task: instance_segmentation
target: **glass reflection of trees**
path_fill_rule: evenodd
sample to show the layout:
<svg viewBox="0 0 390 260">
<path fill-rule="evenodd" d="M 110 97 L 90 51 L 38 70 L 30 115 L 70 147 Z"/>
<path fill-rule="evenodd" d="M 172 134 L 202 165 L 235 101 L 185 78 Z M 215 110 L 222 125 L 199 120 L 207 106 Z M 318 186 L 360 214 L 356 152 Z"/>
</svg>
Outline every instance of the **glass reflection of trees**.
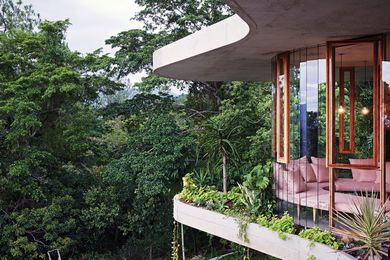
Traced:
<svg viewBox="0 0 390 260">
<path fill-rule="evenodd" d="M 355 108 L 354 132 L 355 136 L 354 140 L 355 144 L 355 149 L 352 154 L 348 154 L 340 153 L 339 149 L 336 150 L 337 163 L 349 163 L 349 158 L 373 158 L 373 118 L 372 114 L 373 108 L 373 86 L 372 81 L 356 81 L 355 90 L 355 98 L 354 102 Z M 339 147 L 340 141 L 344 141 L 346 146 L 349 146 L 350 134 L 349 129 L 350 125 L 350 121 L 348 109 L 350 106 L 350 98 L 349 93 L 350 91 L 349 84 L 345 84 L 344 88 L 345 96 L 345 104 L 344 117 L 345 121 L 344 136 L 344 140 L 340 140 L 340 124 L 338 114 L 335 118 L 336 124 L 336 147 Z M 340 99 L 339 84 L 336 84 L 336 104 L 340 104 Z M 340 111 L 336 110 L 336 114 L 340 113 Z"/>
</svg>

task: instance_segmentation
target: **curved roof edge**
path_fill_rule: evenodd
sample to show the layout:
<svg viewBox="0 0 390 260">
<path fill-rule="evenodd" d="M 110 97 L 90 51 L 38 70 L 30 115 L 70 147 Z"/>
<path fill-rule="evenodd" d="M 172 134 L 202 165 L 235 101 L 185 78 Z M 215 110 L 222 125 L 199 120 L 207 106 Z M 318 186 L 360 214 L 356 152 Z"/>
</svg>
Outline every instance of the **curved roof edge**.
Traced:
<svg viewBox="0 0 390 260">
<path fill-rule="evenodd" d="M 200 80 L 198 75 L 196 79 L 191 77 L 191 70 L 188 76 L 184 76 L 182 70 L 176 78 L 174 69 L 170 69 L 169 66 L 179 62 L 185 62 L 185 60 L 193 58 L 199 55 L 211 52 L 227 46 L 232 46 L 244 40 L 250 36 L 251 32 L 251 27 L 255 27 L 255 24 L 249 24 L 243 20 L 240 16 L 236 14 L 213 25 L 206 27 L 199 31 L 185 37 L 161 48 L 156 50 L 153 54 L 153 69 L 156 74 L 167 77 L 188 80 Z"/>
<path fill-rule="evenodd" d="M 313 1 L 309 0 L 260 1 L 256 0 L 226 0 L 226 2 L 237 14 L 218 23 L 205 28 L 195 33 L 155 51 L 154 56 L 154 70 L 156 74 L 167 77 L 184 80 L 211 81 L 230 81 L 234 80 L 253 81 L 271 81 L 271 59 L 278 53 L 321 45 L 329 41 L 341 40 L 357 38 L 369 35 L 390 33 L 389 0 L 342 0 Z M 353 15 L 351 15 L 350 6 L 354 7 Z"/>
</svg>

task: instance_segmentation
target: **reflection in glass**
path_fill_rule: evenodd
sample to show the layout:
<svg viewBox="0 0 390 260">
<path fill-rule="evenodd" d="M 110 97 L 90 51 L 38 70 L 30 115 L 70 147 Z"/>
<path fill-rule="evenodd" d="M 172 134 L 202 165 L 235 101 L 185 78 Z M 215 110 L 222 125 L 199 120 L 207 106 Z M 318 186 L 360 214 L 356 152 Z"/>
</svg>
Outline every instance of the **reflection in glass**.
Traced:
<svg viewBox="0 0 390 260">
<path fill-rule="evenodd" d="M 374 139 L 374 112 L 374 66 L 375 62 L 374 57 L 374 43 L 370 42 L 345 44 L 335 48 L 334 59 L 335 59 L 334 68 L 335 76 L 334 81 L 335 109 L 334 113 L 335 125 L 335 136 L 336 140 L 335 147 L 335 162 L 341 164 L 350 164 L 352 159 L 373 159 Z M 375 164 L 372 161 L 370 165 Z"/>
<path fill-rule="evenodd" d="M 277 160 L 278 162 L 287 163 L 289 160 L 289 153 L 290 149 L 289 142 L 289 127 L 290 122 L 289 118 L 290 114 L 289 105 L 290 105 L 289 94 L 289 53 L 285 53 L 280 55 L 276 59 L 276 76 L 275 80 L 276 90 L 276 138 Z"/>
<path fill-rule="evenodd" d="M 387 184 L 390 183 L 390 178 L 387 177 L 390 176 L 390 175 L 388 171 L 388 164 L 390 167 L 390 63 L 389 61 L 386 61 L 382 62 L 382 78 L 384 85 L 384 116 L 385 138 L 385 151 L 386 165 L 384 170 L 384 174 L 386 177 L 386 183 Z M 390 193 L 390 190 L 388 190 L 387 185 L 384 185 L 386 189 L 385 192 Z"/>
</svg>

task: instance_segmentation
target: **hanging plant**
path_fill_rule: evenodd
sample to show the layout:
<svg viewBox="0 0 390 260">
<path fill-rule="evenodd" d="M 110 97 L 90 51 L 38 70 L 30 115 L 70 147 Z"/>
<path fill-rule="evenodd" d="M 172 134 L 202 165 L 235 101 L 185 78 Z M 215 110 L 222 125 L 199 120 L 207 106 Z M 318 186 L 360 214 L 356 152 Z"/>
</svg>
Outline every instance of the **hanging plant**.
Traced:
<svg viewBox="0 0 390 260">
<path fill-rule="evenodd" d="M 174 260 L 179 260 L 179 247 L 180 247 L 178 239 L 179 232 L 178 228 L 178 224 L 175 220 L 174 222 L 173 231 L 172 244 L 172 248 L 171 259 Z"/>
</svg>

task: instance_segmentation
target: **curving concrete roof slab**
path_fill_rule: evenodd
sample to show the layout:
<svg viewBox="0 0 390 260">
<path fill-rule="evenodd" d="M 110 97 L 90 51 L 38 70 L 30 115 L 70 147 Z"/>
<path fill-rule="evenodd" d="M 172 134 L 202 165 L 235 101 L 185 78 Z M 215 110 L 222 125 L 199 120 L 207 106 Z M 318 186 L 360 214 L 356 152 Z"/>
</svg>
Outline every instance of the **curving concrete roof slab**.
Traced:
<svg viewBox="0 0 390 260">
<path fill-rule="evenodd" d="M 156 50 L 153 56 L 154 70 L 159 75 L 177 79 L 206 81 L 253 80 L 271 80 L 271 67 L 270 60 L 276 54 L 284 51 L 323 44 L 330 40 L 349 39 L 369 35 L 390 32 L 390 0 L 328 0 L 324 1 L 304 0 L 227 0 L 228 4 L 237 14 L 216 24 L 201 30 L 180 40 Z"/>
</svg>

